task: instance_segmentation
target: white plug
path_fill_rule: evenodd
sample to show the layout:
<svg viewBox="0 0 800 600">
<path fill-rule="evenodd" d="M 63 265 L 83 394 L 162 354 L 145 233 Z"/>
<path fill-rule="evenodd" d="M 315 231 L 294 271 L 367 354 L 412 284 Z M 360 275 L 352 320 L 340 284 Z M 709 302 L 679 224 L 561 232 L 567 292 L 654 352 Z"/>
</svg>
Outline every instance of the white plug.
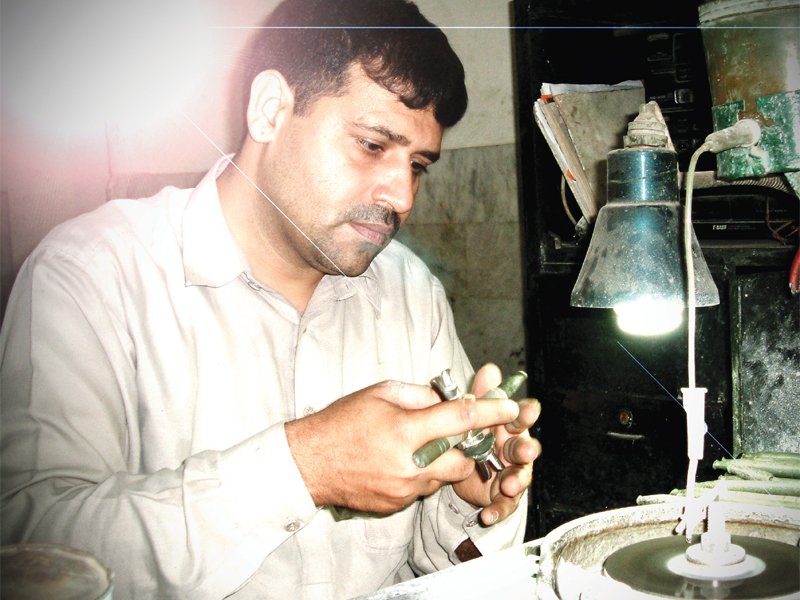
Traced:
<svg viewBox="0 0 800 600">
<path fill-rule="evenodd" d="M 709 134 L 706 138 L 703 145 L 707 150 L 716 153 L 733 148 L 753 146 L 759 142 L 761 137 L 761 129 L 758 123 L 752 119 L 742 119 L 733 125 L 724 129 Z"/>
<path fill-rule="evenodd" d="M 705 400 L 706 388 L 681 388 L 683 404 L 684 409 L 686 413 L 687 431 L 687 454 L 690 459 L 700 460 L 703 458 L 704 440 L 706 429 L 704 416 L 705 410 Z"/>
</svg>

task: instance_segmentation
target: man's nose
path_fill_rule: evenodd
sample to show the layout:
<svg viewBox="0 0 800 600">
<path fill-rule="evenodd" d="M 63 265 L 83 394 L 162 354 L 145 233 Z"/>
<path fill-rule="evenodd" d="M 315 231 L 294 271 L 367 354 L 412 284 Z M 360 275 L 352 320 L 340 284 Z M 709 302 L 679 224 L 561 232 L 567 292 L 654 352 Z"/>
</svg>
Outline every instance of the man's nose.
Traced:
<svg viewBox="0 0 800 600">
<path fill-rule="evenodd" d="M 403 168 L 396 168 L 386 173 L 374 190 L 374 196 L 375 200 L 389 205 L 393 211 L 400 215 L 407 213 L 412 209 L 418 185 L 418 177 L 408 164 Z"/>
</svg>

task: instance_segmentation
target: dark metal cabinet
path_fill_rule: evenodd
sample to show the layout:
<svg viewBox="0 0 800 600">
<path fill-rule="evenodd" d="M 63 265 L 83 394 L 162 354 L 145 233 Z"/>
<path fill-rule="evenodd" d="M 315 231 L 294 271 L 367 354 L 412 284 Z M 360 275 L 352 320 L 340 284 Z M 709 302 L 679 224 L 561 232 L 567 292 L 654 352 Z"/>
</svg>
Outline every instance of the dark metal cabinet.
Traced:
<svg viewBox="0 0 800 600">
<path fill-rule="evenodd" d="M 637 338 L 618 331 L 611 310 L 570 308 L 569 299 L 589 238 L 577 236 L 561 205 L 559 168 L 533 120 L 532 109 L 542 82 L 613 83 L 629 79 L 643 79 L 647 97 L 666 105 L 672 136 L 678 138 L 679 162 L 684 170 L 692 151 L 711 130 L 708 85 L 697 23 L 697 2 L 644 5 L 639 2 L 595 3 L 585 0 L 543 2 L 513 1 L 519 140 L 519 187 L 524 269 L 526 346 L 530 393 L 541 400 L 543 411 L 535 431 L 544 448 L 536 463 L 527 538 L 539 537 L 559 524 L 588 513 L 633 504 L 640 494 L 666 493 L 685 486 L 686 454 L 685 415 L 676 395 L 687 384 L 686 331 L 659 338 Z M 706 418 L 709 433 L 698 479 L 717 478 L 711 462 L 748 448 L 747 436 L 764 436 L 763 413 L 751 400 L 760 395 L 782 411 L 792 395 L 800 397 L 799 380 L 787 381 L 793 368 L 800 363 L 798 302 L 788 296 L 786 279 L 797 236 L 783 245 L 770 237 L 762 208 L 769 204 L 796 219 L 798 199 L 769 190 L 721 188 L 697 197 L 696 207 L 710 218 L 730 219 L 730 205 L 757 217 L 745 236 L 696 223 L 703 250 L 721 295 L 720 306 L 698 309 L 697 352 L 697 383 L 708 388 Z M 700 163 L 700 170 L 714 170 L 713 155 Z M 795 424 L 771 426 L 789 437 Z M 780 345 L 762 342 L 780 335 Z M 682 101 L 669 106 L 670 94 Z"/>
</svg>

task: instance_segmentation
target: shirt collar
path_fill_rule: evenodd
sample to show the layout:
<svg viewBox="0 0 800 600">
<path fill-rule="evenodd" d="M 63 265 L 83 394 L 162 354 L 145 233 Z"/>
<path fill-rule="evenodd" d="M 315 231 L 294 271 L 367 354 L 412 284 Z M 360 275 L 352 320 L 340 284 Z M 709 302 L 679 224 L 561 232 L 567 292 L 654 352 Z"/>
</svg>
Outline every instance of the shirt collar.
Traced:
<svg viewBox="0 0 800 600">
<path fill-rule="evenodd" d="M 182 224 L 184 273 L 186 286 L 201 285 L 213 287 L 219 287 L 230 282 L 246 269 L 246 263 L 226 223 L 220 204 L 216 180 L 232 158 L 227 156 L 220 159 L 204 177 L 193 191 L 184 210 Z"/>
<path fill-rule="evenodd" d="M 362 294 L 374 309 L 377 316 L 380 316 L 380 303 L 381 299 L 379 286 L 375 271 L 372 263 L 362 275 L 354 277 L 347 277 L 340 275 L 325 275 L 319 285 L 329 287 L 336 301 L 343 301 L 353 296 L 357 293 Z"/>
</svg>

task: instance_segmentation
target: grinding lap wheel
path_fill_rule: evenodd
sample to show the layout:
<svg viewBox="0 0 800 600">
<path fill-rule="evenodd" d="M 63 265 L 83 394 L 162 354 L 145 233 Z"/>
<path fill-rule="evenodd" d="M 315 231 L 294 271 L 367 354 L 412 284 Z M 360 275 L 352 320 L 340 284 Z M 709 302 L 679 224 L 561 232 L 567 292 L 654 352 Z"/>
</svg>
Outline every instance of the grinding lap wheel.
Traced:
<svg viewBox="0 0 800 600">
<path fill-rule="evenodd" d="M 604 563 L 605 576 L 619 585 L 620 599 L 626 591 L 635 590 L 638 597 L 666 598 L 779 600 L 800 598 L 800 548 L 772 540 L 743 536 L 732 536 L 732 543 L 744 548 L 748 567 L 745 574 L 730 575 L 713 567 L 700 567 L 686 563 L 684 557 L 688 545 L 684 537 L 676 535 L 643 541 L 621 548 L 610 555 Z M 687 576 L 684 569 L 678 566 L 682 563 L 692 570 L 692 576 Z"/>
</svg>

